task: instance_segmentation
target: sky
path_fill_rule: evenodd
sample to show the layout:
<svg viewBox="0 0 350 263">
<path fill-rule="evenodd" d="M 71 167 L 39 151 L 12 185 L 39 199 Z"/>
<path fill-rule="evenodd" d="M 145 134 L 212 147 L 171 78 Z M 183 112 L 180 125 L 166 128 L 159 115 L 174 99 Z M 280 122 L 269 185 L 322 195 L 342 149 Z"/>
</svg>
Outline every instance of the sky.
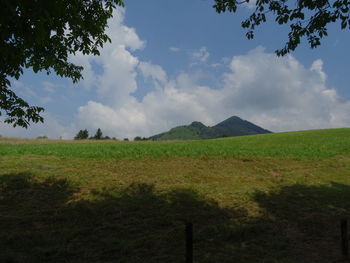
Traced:
<svg viewBox="0 0 350 263">
<path fill-rule="evenodd" d="M 104 46 L 100 56 L 86 56 L 79 54 L 69 58 L 73 63 L 84 66 L 84 79 L 77 84 L 73 84 L 71 80 L 44 73 L 34 73 L 28 68 L 19 80 L 12 80 L 13 91 L 32 105 L 44 106 L 44 124 L 32 124 L 26 129 L 5 124 L 0 116 L 0 135 L 8 137 L 21 137 L 34 138 L 38 136 L 72 139 L 80 129 L 87 129 L 92 137 L 99 127 L 105 135 L 121 139 L 126 138 L 132 139 L 136 136 L 146 137 L 162 132 L 179 125 L 186 125 L 198 120 L 206 125 L 211 126 L 231 116 L 238 116 L 274 132 L 327 128 L 350 127 L 350 63 L 348 50 L 350 37 L 349 32 L 340 30 L 339 24 L 329 26 L 329 35 L 318 48 L 312 49 L 304 42 L 294 53 L 278 58 L 273 51 L 282 48 L 287 39 L 288 28 L 276 24 L 273 20 L 259 27 L 253 40 L 248 40 L 240 24 L 253 10 L 248 6 L 242 6 L 236 14 L 229 13 L 219 14 L 212 8 L 213 0 L 150 0 L 146 1 L 125 0 L 126 7 L 117 9 L 106 30 L 113 42 Z"/>
</svg>

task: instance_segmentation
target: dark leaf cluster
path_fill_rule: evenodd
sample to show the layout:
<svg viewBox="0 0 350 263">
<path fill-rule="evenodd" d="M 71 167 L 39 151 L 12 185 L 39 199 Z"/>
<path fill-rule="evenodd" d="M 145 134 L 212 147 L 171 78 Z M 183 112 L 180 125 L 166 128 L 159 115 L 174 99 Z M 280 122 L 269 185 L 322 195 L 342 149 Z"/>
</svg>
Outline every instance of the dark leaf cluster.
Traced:
<svg viewBox="0 0 350 263">
<path fill-rule="evenodd" d="M 101 140 L 112 139 L 108 136 L 103 136 L 102 130 L 99 128 L 98 128 L 94 136 L 90 137 L 87 129 L 81 130 L 79 130 L 79 131 L 74 138 L 76 140 L 92 139 L 93 140 Z M 113 139 L 115 139 L 114 137 Z"/>
<path fill-rule="evenodd" d="M 136 136 L 134 139 L 134 141 L 146 141 L 149 139 L 145 137 Z"/>
<path fill-rule="evenodd" d="M 79 140 L 88 139 L 89 135 L 87 129 L 83 129 L 85 130 L 79 130 L 79 132 L 77 134 L 74 138 L 75 140 Z"/>
<path fill-rule="evenodd" d="M 108 19 L 112 17 L 113 9 L 118 5 L 123 5 L 122 0 L 33 0 L 29 1 L 15 0 L 0 0 L 0 113 L 6 116 L 5 122 L 24 127 L 28 127 L 30 122 L 44 122 L 40 114 L 44 108 L 31 106 L 25 101 L 17 96 L 11 89 L 10 79 L 19 79 L 25 68 L 32 68 L 34 72 L 44 71 L 49 75 L 53 70 L 58 76 L 70 78 L 74 83 L 82 78 L 82 67 L 69 62 L 69 56 L 78 53 L 99 55 L 99 49 L 110 39 L 105 32 Z"/>
<path fill-rule="evenodd" d="M 311 48 L 315 48 L 321 44 L 321 39 L 328 35 L 327 26 L 331 23 L 339 22 L 341 29 L 350 29 L 350 0 L 344 0 L 329 1 L 325 0 L 297 0 L 293 1 L 283 0 L 257 0 L 255 6 L 255 11 L 247 19 L 242 22 L 242 27 L 247 29 L 246 35 L 248 39 L 254 38 L 254 32 L 257 26 L 267 21 L 268 14 L 272 16 L 279 25 L 287 24 L 290 28 L 288 35 L 288 39 L 284 47 L 276 51 L 277 55 L 282 56 L 296 49 L 301 42 L 301 38 L 306 38 Z M 214 8 L 219 13 L 227 11 L 236 12 L 238 5 L 249 2 L 249 0 L 240 2 L 235 0 L 215 0 Z"/>
<path fill-rule="evenodd" d="M 100 128 L 98 128 L 94 136 L 89 139 L 94 139 L 98 140 L 103 139 L 103 134 Z"/>
</svg>

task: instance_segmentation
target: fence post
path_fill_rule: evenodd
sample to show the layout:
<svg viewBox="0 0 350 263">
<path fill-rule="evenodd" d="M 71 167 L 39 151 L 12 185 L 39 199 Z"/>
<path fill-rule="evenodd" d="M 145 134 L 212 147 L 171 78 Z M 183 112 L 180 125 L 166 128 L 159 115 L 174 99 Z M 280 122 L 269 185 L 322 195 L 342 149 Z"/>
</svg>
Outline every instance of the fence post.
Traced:
<svg viewBox="0 0 350 263">
<path fill-rule="evenodd" d="M 348 223 L 346 219 L 342 219 L 341 222 L 341 240 L 342 256 L 346 258 L 347 258 L 349 253 L 348 244 L 349 243 L 348 238 Z"/>
<path fill-rule="evenodd" d="M 185 232 L 186 236 L 186 263 L 193 263 L 193 224 L 189 222 L 186 222 Z"/>
</svg>

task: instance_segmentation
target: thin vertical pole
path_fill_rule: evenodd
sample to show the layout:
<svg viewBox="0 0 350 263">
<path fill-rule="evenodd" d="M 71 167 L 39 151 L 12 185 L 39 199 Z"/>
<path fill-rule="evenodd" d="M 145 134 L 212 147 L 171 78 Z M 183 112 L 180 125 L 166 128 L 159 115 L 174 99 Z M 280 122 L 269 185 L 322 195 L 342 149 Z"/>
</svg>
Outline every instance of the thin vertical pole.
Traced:
<svg viewBox="0 0 350 263">
<path fill-rule="evenodd" d="M 348 223 L 346 219 L 342 219 L 344 220 L 341 220 L 341 239 L 342 255 L 347 258 L 349 253 L 348 244 L 349 244 L 348 235 Z"/>
<path fill-rule="evenodd" d="M 193 263 L 193 224 L 187 221 L 185 229 L 186 239 L 186 263 Z"/>
</svg>

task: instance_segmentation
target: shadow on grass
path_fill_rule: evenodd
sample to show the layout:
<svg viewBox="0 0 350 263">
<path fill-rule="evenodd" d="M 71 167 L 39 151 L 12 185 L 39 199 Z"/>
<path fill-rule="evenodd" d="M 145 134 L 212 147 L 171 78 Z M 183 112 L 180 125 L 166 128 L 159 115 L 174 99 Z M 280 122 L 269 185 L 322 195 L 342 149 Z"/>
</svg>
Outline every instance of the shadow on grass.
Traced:
<svg viewBox="0 0 350 263">
<path fill-rule="evenodd" d="M 328 185 L 311 186 L 301 185 L 295 185 L 283 187 L 276 192 L 265 194 L 267 193 L 256 192 L 255 199 L 264 210 L 276 229 L 280 229 L 280 235 L 284 235 L 289 242 L 287 249 L 293 251 L 296 256 L 297 262 L 333 262 L 341 258 L 340 223 L 340 219 L 350 219 L 350 186 L 336 183 L 332 183 Z"/>
<path fill-rule="evenodd" d="M 194 246 L 195 262 L 331 262 L 339 256 L 338 249 L 339 238 L 337 221 L 338 217 L 347 216 L 349 211 L 350 187 L 342 185 L 334 185 L 322 187 L 290 186 L 271 194 L 256 193 L 255 199 L 266 212 L 260 217 L 249 217 L 245 210 L 226 209 L 220 208 L 215 201 L 206 199 L 193 190 L 185 189 L 178 189 L 164 193 L 157 192 L 152 185 L 142 184 L 134 184 L 122 190 L 107 190 L 92 192 L 90 200 L 79 200 L 75 198 L 78 191 L 65 180 L 54 179 L 40 180 L 33 175 L 21 174 L 0 175 L 0 262 L 161 262 L 184 262 L 184 221 L 191 221 L 194 225 Z"/>
</svg>

